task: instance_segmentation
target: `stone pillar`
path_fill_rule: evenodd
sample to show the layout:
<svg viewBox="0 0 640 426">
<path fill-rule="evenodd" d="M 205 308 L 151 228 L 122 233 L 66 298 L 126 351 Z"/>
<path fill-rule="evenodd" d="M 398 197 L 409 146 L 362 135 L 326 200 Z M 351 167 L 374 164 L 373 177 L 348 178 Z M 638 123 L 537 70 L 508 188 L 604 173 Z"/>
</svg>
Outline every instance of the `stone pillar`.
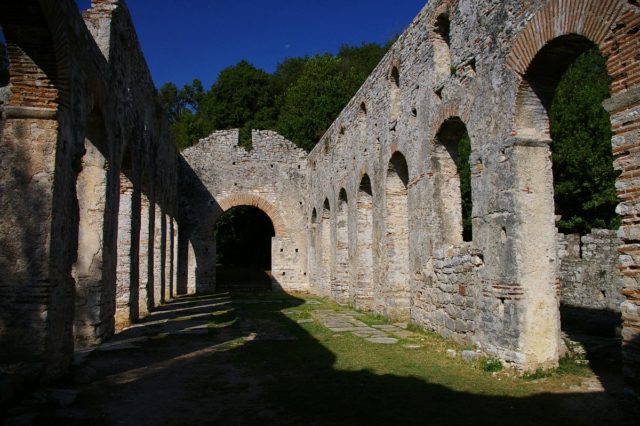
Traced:
<svg viewBox="0 0 640 426">
<path fill-rule="evenodd" d="M 187 271 L 187 294 L 196 294 L 198 290 L 196 279 L 197 277 L 196 269 L 197 269 L 196 255 L 193 246 L 190 241 L 187 241 L 187 246 L 188 264 Z M 215 251 L 214 254 L 215 257 Z"/>
<path fill-rule="evenodd" d="M 178 229 L 176 220 L 170 217 L 171 233 L 171 286 L 171 296 L 172 298 L 176 297 L 179 293 L 178 292 Z"/>
<path fill-rule="evenodd" d="M 76 283 L 76 296 L 74 326 L 74 336 L 77 346 L 86 346 L 95 344 L 99 342 L 98 328 L 102 322 L 101 312 L 104 301 L 102 296 L 103 278 L 103 252 L 104 224 L 107 184 L 106 161 L 103 155 L 90 140 L 85 139 L 85 152 L 81 161 L 81 170 L 78 175 L 76 185 L 79 214 L 77 259 L 73 266 L 73 273 Z"/>
<path fill-rule="evenodd" d="M 134 190 L 132 182 L 121 172 L 120 179 L 120 196 L 118 222 L 117 251 L 116 280 L 116 301 L 115 324 L 116 330 L 120 330 L 130 324 L 134 318 L 134 311 L 137 311 L 137 303 L 138 283 L 132 281 L 132 221 L 133 213 L 132 206 Z"/>
<path fill-rule="evenodd" d="M 357 280 L 355 288 L 351 293 L 351 300 L 355 307 L 359 309 L 370 310 L 373 308 L 373 257 L 372 244 L 373 232 L 372 225 L 373 219 L 372 212 L 373 202 L 371 192 L 370 181 L 367 186 L 359 191 L 357 201 L 357 250 L 356 254 L 357 262 Z"/>
<path fill-rule="evenodd" d="M 308 236 L 309 240 L 308 248 L 307 267 L 309 284 L 309 288 L 313 291 L 315 291 L 317 286 L 318 278 L 318 226 L 314 220 L 310 225 Z"/>
<path fill-rule="evenodd" d="M 43 367 L 45 376 L 51 377 L 62 373 L 70 361 L 73 350 L 73 294 L 74 282 L 68 271 L 76 253 L 71 251 L 77 225 L 72 188 L 75 176 L 68 156 L 64 167 L 56 168 L 56 156 L 59 129 L 55 108 L 21 107 L 5 105 L 0 114 L 0 243 L 2 254 L 0 258 L 0 352 L 0 363 L 31 363 Z M 42 78 L 23 80 L 40 82 L 43 91 L 47 88 Z M 27 61 L 12 65 L 12 73 L 16 65 L 29 66 Z M 58 196 L 53 197 L 58 184 Z"/>
<path fill-rule="evenodd" d="M 162 222 L 163 224 L 163 215 L 160 207 L 158 204 L 154 204 L 154 214 L 155 218 L 154 223 L 154 234 L 152 255 L 153 257 L 153 277 L 154 288 L 153 292 L 154 296 L 154 307 L 159 305 L 164 302 L 164 239 Z"/>
<path fill-rule="evenodd" d="M 152 281 L 152 275 L 149 273 L 150 269 L 150 264 L 149 247 L 152 240 L 152 234 L 150 237 L 150 217 L 151 213 L 150 208 L 150 202 L 147 193 L 141 193 L 140 210 L 140 224 L 139 247 L 139 311 L 140 317 L 144 317 L 148 315 L 152 307 L 152 299 L 149 298 L 149 288 L 152 288 L 152 283 L 150 286 L 150 279 Z"/>
<path fill-rule="evenodd" d="M 515 140 L 512 151 L 515 179 L 514 197 L 516 217 L 514 234 L 516 251 L 514 258 L 517 264 L 517 282 L 505 289 L 500 290 L 502 304 L 513 304 L 517 312 L 514 318 L 518 323 L 519 339 L 516 347 L 511 349 L 519 354 L 516 362 L 524 369 L 556 367 L 558 361 L 560 333 L 559 300 L 556 289 L 556 230 L 555 225 L 551 155 L 548 143 L 544 141 L 525 141 Z"/>
<path fill-rule="evenodd" d="M 408 197 L 406 183 L 400 175 L 401 169 L 406 170 L 404 159 L 394 156 L 399 164 L 390 164 L 386 180 L 385 193 L 385 240 L 386 262 L 385 286 L 381 289 L 384 309 L 383 314 L 389 318 L 401 321 L 408 320 L 410 315 L 410 293 L 408 223 Z"/>
<path fill-rule="evenodd" d="M 171 229 L 169 216 L 163 213 L 162 216 L 162 251 L 161 255 L 162 265 L 162 298 L 164 303 L 170 301 L 172 296 L 171 291 L 171 252 Z"/>
<path fill-rule="evenodd" d="M 336 245 L 335 272 L 332 278 L 331 285 L 332 285 L 331 292 L 332 297 L 339 303 L 346 304 L 349 300 L 350 269 L 349 264 L 348 205 L 346 198 L 346 193 L 342 199 L 342 195 L 338 203 L 338 208 L 336 216 Z"/>
</svg>

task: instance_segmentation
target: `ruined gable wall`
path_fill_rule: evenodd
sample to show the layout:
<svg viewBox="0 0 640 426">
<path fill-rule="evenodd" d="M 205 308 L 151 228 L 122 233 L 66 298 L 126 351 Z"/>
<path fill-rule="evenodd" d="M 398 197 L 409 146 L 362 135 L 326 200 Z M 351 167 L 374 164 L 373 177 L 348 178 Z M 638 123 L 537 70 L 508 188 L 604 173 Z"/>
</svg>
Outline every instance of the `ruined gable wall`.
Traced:
<svg viewBox="0 0 640 426">
<path fill-rule="evenodd" d="M 184 160 L 180 194 L 183 213 L 182 221 L 192 227 L 192 242 L 197 260 L 198 280 L 211 289 L 215 288 L 215 236 L 213 232 L 216 220 L 225 210 L 240 205 L 252 205 L 259 208 L 269 215 L 276 231 L 272 244 L 272 271 L 275 287 L 287 290 L 308 290 L 306 255 L 307 244 L 303 230 L 305 225 L 303 216 L 306 184 L 306 153 L 273 131 L 252 131 L 252 149 L 248 152 L 238 145 L 239 130 L 226 130 L 213 133 L 182 153 Z"/>
</svg>

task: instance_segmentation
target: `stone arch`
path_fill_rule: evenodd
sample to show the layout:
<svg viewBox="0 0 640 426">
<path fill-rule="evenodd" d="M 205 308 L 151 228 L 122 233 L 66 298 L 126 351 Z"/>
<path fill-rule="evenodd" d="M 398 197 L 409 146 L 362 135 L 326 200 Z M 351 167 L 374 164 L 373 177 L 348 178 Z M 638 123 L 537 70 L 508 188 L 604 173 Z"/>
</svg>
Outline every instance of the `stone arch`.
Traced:
<svg viewBox="0 0 640 426">
<path fill-rule="evenodd" d="M 399 151 L 395 151 L 389 160 L 385 182 L 385 250 L 386 254 L 384 288 L 377 290 L 379 301 L 375 301 L 377 306 L 382 302 L 383 313 L 389 317 L 398 320 L 405 320 L 409 318 L 410 304 L 409 249 L 409 228 L 408 193 L 409 172 L 405 156 Z"/>
<path fill-rule="evenodd" d="M 317 262 L 318 280 L 317 287 L 320 294 L 328 296 L 331 294 L 331 279 L 332 275 L 331 248 L 331 207 L 328 198 L 325 198 L 322 208 L 322 213 L 319 219 L 318 244 L 318 264 Z"/>
<path fill-rule="evenodd" d="M 434 176 L 434 202 L 439 221 L 440 242 L 444 245 L 455 245 L 464 241 L 470 241 L 469 236 L 463 237 L 463 228 L 464 210 L 461 183 L 461 171 L 458 167 L 458 158 L 460 154 L 460 142 L 467 134 L 466 124 L 458 116 L 452 116 L 443 121 L 433 140 L 431 159 L 431 169 Z"/>
<path fill-rule="evenodd" d="M 390 104 L 390 121 L 397 120 L 400 114 L 401 106 L 401 85 L 400 62 L 396 57 L 391 62 L 388 77 L 387 75 L 388 81 Z"/>
<path fill-rule="evenodd" d="M 513 42 L 507 58 L 507 65 L 520 76 L 524 76 L 537 53 L 549 42 L 559 37 L 571 34 L 581 35 L 595 43 L 609 60 L 608 67 L 611 71 L 614 65 L 623 65 L 622 60 L 615 50 L 632 50 L 634 45 L 637 50 L 639 42 L 631 37 L 624 37 L 631 28 L 624 25 L 620 26 L 618 21 L 631 22 L 634 18 L 634 13 L 624 14 L 626 10 L 633 10 L 629 2 L 614 0 L 573 0 L 569 1 L 551 0 L 542 7 L 528 22 L 524 29 L 519 32 Z M 612 84 L 612 93 L 617 92 L 625 86 L 620 80 Z M 612 39 L 622 38 L 627 39 L 619 43 L 611 43 Z M 622 68 L 635 66 L 629 62 Z M 637 16 L 637 7 L 635 12 Z"/>
<path fill-rule="evenodd" d="M 269 202 L 263 198 L 253 194 L 242 193 L 238 194 L 235 194 L 218 201 L 220 209 L 217 214 L 213 216 L 212 224 L 214 224 L 222 214 L 233 207 L 242 206 L 247 206 L 256 207 L 268 215 L 272 222 L 277 237 L 286 237 L 288 234 L 287 228 L 285 223 L 277 209 Z"/>
<path fill-rule="evenodd" d="M 336 224 L 335 261 L 335 271 L 332 280 L 332 287 L 331 292 L 333 298 L 341 303 L 346 303 L 349 298 L 350 289 L 349 244 L 348 198 L 346 191 L 343 187 L 339 192 L 336 215 L 335 214 Z"/>
<path fill-rule="evenodd" d="M 356 201 L 357 228 L 356 233 L 356 261 L 357 269 L 356 283 L 351 296 L 352 302 L 356 308 L 360 309 L 369 310 L 373 308 L 373 270 L 374 266 L 373 253 L 373 189 L 371 181 L 368 174 L 364 173 L 359 183 Z"/>
<path fill-rule="evenodd" d="M 519 344 L 525 357 L 522 367 L 533 368 L 556 365 L 558 358 L 559 334 L 560 326 L 556 288 L 556 240 L 553 192 L 553 178 L 549 144 L 551 139 L 547 112 L 561 74 L 580 54 L 596 45 L 607 60 L 607 68 L 613 79 L 610 88 L 613 98 L 604 102 L 604 106 L 612 116 L 613 132 L 614 166 L 623 171 L 617 182 L 628 189 L 624 176 L 626 167 L 635 161 L 628 161 L 632 154 L 617 141 L 623 141 L 638 122 L 637 118 L 616 127 L 616 114 L 622 114 L 638 100 L 638 84 L 631 76 L 640 69 L 638 62 L 625 60 L 640 48 L 640 41 L 633 35 L 636 30 L 640 10 L 629 2 L 615 0 L 599 1 L 595 0 L 573 1 L 551 0 L 536 12 L 515 38 L 507 58 L 507 65 L 520 79 L 515 101 L 512 129 L 511 160 L 518 190 L 514 193 L 517 231 L 515 243 L 518 256 L 518 279 L 522 294 L 518 315 L 522 324 L 519 337 Z M 638 267 L 629 263 L 629 278 L 636 288 L 639 274 L 630 270 Z M 627 325 L 637 320 L 637 315 L 631 315 L 625 320 Z M 626 341 L 631 342 L 634 333 L 626 333 Z M 624 276 L 626 268 L 620 268 Z M 624 244 L 619 251 L 624 253 Z M 623 225 L 621 234 L 625 234 Z"/>
<path fill-rule="evenodd" d="M 441 83 L 445 79 L 451 74 L 450 30 L 451 23 L 450 14 L 451 8 L 448 2 L 443 2 L 435 9 L 430 20 L 430 25 L 429 38 L 433 48 L 434 71 L 436 76 L 437 83 Z"/>
</svg>

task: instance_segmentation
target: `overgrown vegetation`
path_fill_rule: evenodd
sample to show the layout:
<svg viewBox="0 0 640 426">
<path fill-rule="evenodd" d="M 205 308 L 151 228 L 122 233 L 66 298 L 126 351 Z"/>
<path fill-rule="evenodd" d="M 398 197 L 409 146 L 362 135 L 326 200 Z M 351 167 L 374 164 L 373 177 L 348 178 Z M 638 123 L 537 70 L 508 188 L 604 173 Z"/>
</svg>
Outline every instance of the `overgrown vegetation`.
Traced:
<svg viewBox="0 0 640 426">
<path fill-rule="evenodd" d="M 550 127 L 553 144 L 553 168 L 556 214 L 561 215 L 561 219 L 557 225 L 561 232 L 586 234 L 593 228 L 617 229 L 620 224 L 620 218 L 615 212 L 617 198 L 614 183 L 618 173 L 613 168 L 611 141 L 612 135 L 609 115 L 602 106 L 602 102 L 609 96 L 609 87 L 611 80 L 607 73 L 605 60 L 596 48 L 581 55 L 567 71 L 560 81 L 550 111 Z"/>
<path fill-rule="evenodd" d="M 294 143 L 308 151 L 312 149 L 326 130 L 362 84 L 389 48 L 391 42 L 384 46 L 372 43 L 355 46 L 343 46 L 335 56 L 330 54 L 285 59 L 276 69 L 273 74 L 269 74 L 244 61 L 223 70 L 216 81 L 209 90 L 205 91 L 200 80 L 196 80 L 179 90 L 173 83 L 164 84 L 159 91 L 160 101 L 166 110 L 171 124 L 171 129 L 179 148 L 184 149 L 215 130 L 241 128 L 241 146 L 251 149 L 251 129 L 262 129 L 277 130 Z"/>
<path fill-rule="evenodd" d="M 487 372 L 499 372 L 503 370 L 503 366 L 501 361 L 498 359 L 489 357 L 485 357 L 480 360 L 480 365 L 482 369 L 483 370 Z"/>
</svg>

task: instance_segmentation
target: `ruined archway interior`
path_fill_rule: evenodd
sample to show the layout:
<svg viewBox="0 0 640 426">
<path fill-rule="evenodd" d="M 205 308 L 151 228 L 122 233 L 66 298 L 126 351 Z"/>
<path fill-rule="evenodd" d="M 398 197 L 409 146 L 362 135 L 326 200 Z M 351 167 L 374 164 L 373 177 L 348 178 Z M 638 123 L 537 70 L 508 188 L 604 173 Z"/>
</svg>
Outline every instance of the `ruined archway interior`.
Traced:
<svg viewBox="0 0 640 426">
<path fill-rule="evenodd" d="M 228 210 L 218 220 L 215 225 L 216 247 L 216 267 L 217 287 L 218 291 L 268 291 L 271 287 L 272 239 L 275 235 L 274 226 L 268 215 L 258 208 L 247 206 L 238 206 Z"/>
<path fill-rule="evenodd" d="M 472 211 L 471 178 L 469 159 L 471 148 L 471 142 L 465 125 L 459 117 L 451 117 L 444 122 L 436 135 L 432 162 L 437 182 L 436 189 L 439 193 L 438 200 L 438 210 L 441 226 L 441 238 L 444 244 L 455 244 L 461 241 L 472 241 Z"/>
<path fill-rule="evenodd" d="M 519 136 L 543 143 L 540 147 L 530 149 L 549 150 L 543 146 L 548 143 L 551 149 L 553 186 L 548 182 L 543 185 L 554 193 L 546 199 L 553 204 L 557 229 L 558 255 L 557 277 L 560 287 L 560 313 L 562 334 L 560 356 L 579 357 L 584 350 L 589 362 L 600 374 L 618 374 L 620 369 L 620 305 L 624 299 L 620 292 L 621 283 L 617 269 L 618 255 L 616 248 L 620 243 L 616 235 L 619 219 L 615 212 L 617 200 L 614 184 L 617 174 L 613 169 L 613 157 L 611 151 L 611 126 L 608 114 L 600 104 L 609 96 L 610 79 L 607 73 L 605 61 L 595 44 L 582 36 L 568 35 L 553 40 L 538 52 L 524 77 L 518 100 L 516 122 Z M 552 176 L 547 175 L 540 180 L 549 180 Z"/>
</svg>

